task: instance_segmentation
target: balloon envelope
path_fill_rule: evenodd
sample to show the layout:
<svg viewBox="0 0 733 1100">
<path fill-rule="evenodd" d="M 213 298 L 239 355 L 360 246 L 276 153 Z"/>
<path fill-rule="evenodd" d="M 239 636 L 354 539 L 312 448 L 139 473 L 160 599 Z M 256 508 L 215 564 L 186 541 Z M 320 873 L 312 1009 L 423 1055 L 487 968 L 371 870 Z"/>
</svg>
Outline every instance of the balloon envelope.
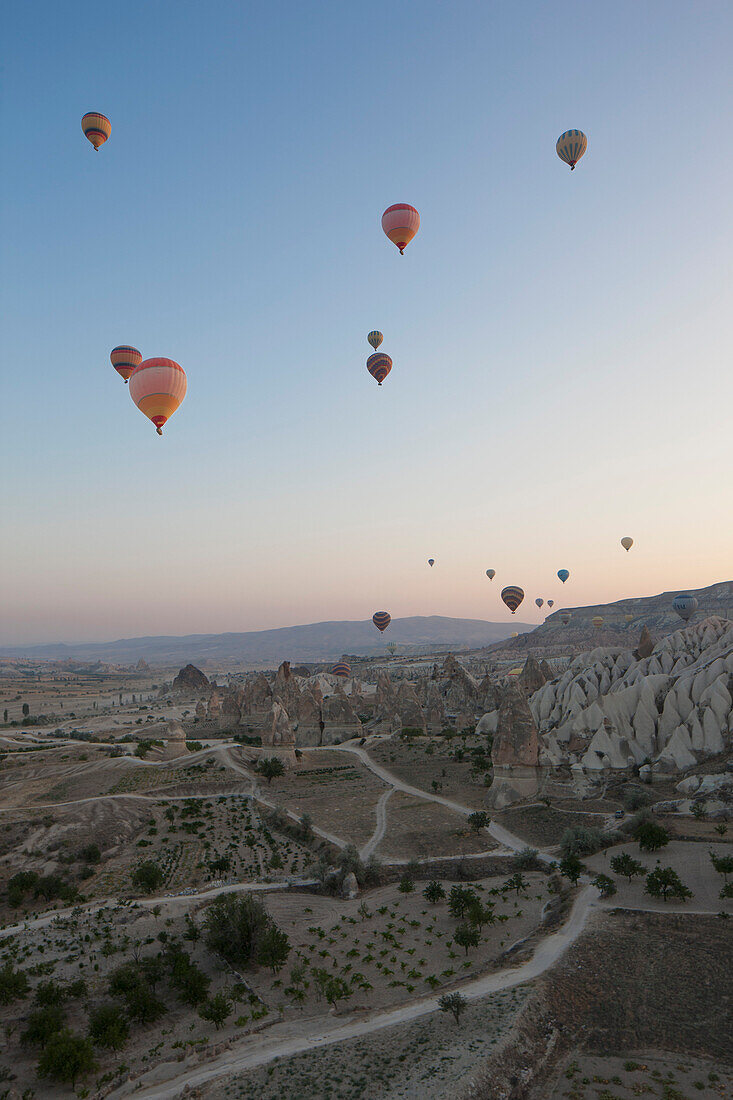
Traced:
<svg viewBox="0 0 733 1100">
<path fill-rule="evenodd" d="M 507 586 L 501 592 L 501 599 L 514 615 L 517 608 L 524 599 L 524 592 L 519 586 Z"/>
<path fill-rule="evenodd" d="M 178 408 L 186 395 L 187 385 L 186 375 L 182 367 L 173 360 L 165 358 L 151 358 L 143 361 L 133 371 L 129 379 L 130 396 L 141 412 L 153 422 L 159 435 L 162 435 L 162 427 Z"/>
<path fill-rule="evenodd" d="M 634 541 L 631 537 L 627 536 L 623 536 L 620 541 L 623 548 L 628 552 L 633 545 Z"/>
<path fill-rule="evenodd" d="M 375 626 L 382 632 L 388 627 L 391 621 L 391 617 L 389 613 L 385 611 L 378 611 L 373 614 L 372 620 Z"/>
<path fill-rule="evenodd" d="M 110 354 L 110 361 L 115 369 L 125 382 L 127 382 L 132 372 L 142 361 L 142 353 L 137 349 L 131 346 L 121 345 L 114 348 Z"/>
<path fill-rule="evenodd" d="M 675 597 L 672 603 L 673 610 L 686 622 L 695 614 L 698 608 L 698 602 L 697 598 L 689 594 L 682 594 Z"/>
<path fill-rule="evenodd" d="M 496 573 L 495 569 L 491 568 L 486 570 L 486 574 L 489 579 L 492 580 L 496 574 Z"/>
<path fill-rule="evenodd" d="M 592 619 L 592 623 L 595 628 L 599 628 L 603 625 L 604 620 L 603 616 L 594 616 Z"/>
<path fill-rule="evenodd" d="M 563 625 L 567 625 L 570 621 L 573 615 L 568 611 L 564 611 L 561 615 L 561 620 Z"/>
<path fill-rule="evenodd" d="M 377 330 L 372 330 L 367 337 L 369 343 L 376 351 L 383 341 L 383 334 Z"/>
<path fill-rule="evenodd" d="M 587 148 L 587 137 L 581 130 L 568 130 L 559 137 L 556 144 L 557 155 L 574 170 L 575 165 L 584 154 Z"/>
<path fill-rule="evenodd" d="M 345 662 L 339 662 L 334 664 L 331 671 L 333 675 L 342 678 L 348 678 L 351 674 L 351 666 Z"/>
<path fill-rule="evenodd" d="M 537 607 L 540 608 L 542 607 L 544 603 L 544 599 L 542 598 L 537 598 L 535 601 Z"/>
<path fill-rule="evenodd" d="M 420 216 L 416 208 L 408 204 L 398 203 L 387 208 L 382 215 L 382 227 L 385 234 L 396 246 L 402 255 L 406 246 L 415 237 L 420 225 Z"/>
<path fill-rule="evenodd" d="M 549 608 L 552 608 L 554 604 L 554 600 L 549 599 L 547 602 Z"/>
<path fill-rule="evenodd" d="M 82 130 L 87 138 L 94 147 L 96 151 L 109 137 L 111 133 L 111 123 L 107 117 L 97 112 L 89 112 L 83 116 L 81 122 Z"/>
<path fill-rule="evenodd" d="M 379 352 L 372 355 L 368 358 L 366 365 L 369 372 L 377 381 L 380 386 L 392 369 L 392 361 L 390 357 L 384 353 Z"/>
<path fill-rule="evenodd" d="M 631 613 L 626 613 L 624 616 L 625 621 L 628 623 L 632 622 L 635 616 Z"/>
<path fill-rule="evenodd" d="M 565 583 L 569 577 L 569 571 L 566 569 L 560 569 L 557 573 L 558 578 L 560 579 L 562 583 Z"/>
<path fill-rule="evenodd" d="M 435 562 L 435 559 L 431 558 L 427 560 L 430 567 L 433 567 Z"/>
</svg>

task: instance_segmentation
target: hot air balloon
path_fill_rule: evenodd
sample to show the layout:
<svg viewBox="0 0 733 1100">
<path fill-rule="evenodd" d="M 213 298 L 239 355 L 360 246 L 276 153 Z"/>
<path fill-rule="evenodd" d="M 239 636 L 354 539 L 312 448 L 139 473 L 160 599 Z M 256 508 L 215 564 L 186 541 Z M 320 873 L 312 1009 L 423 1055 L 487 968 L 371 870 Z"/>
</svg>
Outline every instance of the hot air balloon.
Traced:
<svg viewBox="0 0 733 1100">
<path fill-rule="evenodd" d="M 567 569 L 560 569 L 557 573 L 558 578 L 560 579 L 563 584 L 566 582 L 569 577 L 570 573 Z"/>
<path fill-rule="evenodd" d="M 417 210 L 409 204 L 400 203 L 391 206 L 385 210 L 382 216 L 382 227 L 385 234 L 396 246 L 401 254 L 416 234 L 420 226 L 420 216 Z"/>
<path fill-rule="evenodd" d="M 129 379 L 129 390 L 132 399 L 139 409 L 155 424 L 158 435 L 162 435 L 162 427 L 177 409 L 185 397 L 187 388 L 186 374 L 179 364 L 168 358 L 152 358 L 142 361 L 133 371 Z"/>
<path fill-rule="evenodd" d="M 561 614 L 561 621 L 564 625 L 568 625 L 573 615 L 568 611 L 563 611 Z"/>
<path fill-rule="evenodd" d="M 431 568 L 433 567 L 435 563 L 435 559 L 431 558 L 429 560 L 428 558 L 428 563 Z"/>
<path fill-rule="evenodd" d="M 572 171 L 587 149 L 587 137 L 581 130 L 568 130 L 559 137 L 556 144 L 556 149 L 558 157 L 569 165 Z"/>
<path fill-rule="evenodd" d="M 513 638 L 517 638 L 518 636 L 518 632 L 512 632 L 511 637 Z"/>
<path fill-rule="evenodd" d="M 334 664 L 331 670 L 332 674 L 337 677 L 345 679 L 351 676 L 351 666 L 345 662 L 339 662 Z"/>
<path fill-rule="evenodd" d="M 142 363 L 142 356 L 141 352 L 132 346 L 121 345 L 114 348 L 110 354 L 110 360 L 114 368 L 126 383 L 134 369 Z"/>
<path fill-rule="evenodd" d="M 622 537 L 620 541 L 623 548 L 628 552 L 633 545 L 634 539 L 628 536 L 624 536 L 626 537 Z"/>
<path fill-rule="evenodd" d="M 597 629 L 603 625 L 604 620 L 603 616 L 594 616 L 591 621 L 593 626 Z"/>
<path fill-rule="evenodd" d="M 698 602 L 697 598 L 689 594 L 680 594 L 673 600 L 672 605 L 673 610 L 686 622 L 693 617 L 698 608 Z"/>
<path fill-rule="evenodd" d="M 369 372 L 377 381 L 380 387 L 392 368 L 392 361 L 390 357 L 384 353 L 379 352 L 372 355 L 368 358 L 366 365 Z"/>
<path fill-rule="evenodd" d="M 541 609 L 544 603 L 544 599 L 542 598 L 537 598 L 535 601 L 536 606 Z"/>
<path fill-rule="evenodd" d="M 501 599 L 511 611 L 513 615 L 524 598 L 524 592 L 520 587 L 514 586 L 507 586 L 501 592 Z"/>
<path fill-rule="evenodd" d="M 548 599 L 547 604 L 548 602 L 548 607 L 551 608 L 554 606 L 554 600 L 550 599 Z"/>
<path fill-rule="evenodd" d="M 111 123 L 107 117 L 97 112 L 89 112 L 83 116 L 81 123 L 82 129 L 86 137 L 97 151 L 102 144 L 108 139 L 111 133 Z"/>
<path fill-rule="evenodd" d="M 376 611 L 371 619 L 380 632 L 384 632 L 391 622 L 391 617 L 389 613 L 385 611 Z"/>
<path fill-rule="evenodd" d="M 633 621 L 634 617 L 633 613 L 626 613 L 624 616 L 626 623 L 630 623 Z"/>
<path fill-rule="evenodd" d="M 489 579 L 492 580 L 496 574 L 496 573 L 495 569 L 491 568 L 486 570 L 486 574 Z"/>
<path fill-rule="evenodd" d="M 377 330 L 373 330 L 366 336 L 369 343 L 376 351 L 383 341 L 383 334 Z"/>
</svg>

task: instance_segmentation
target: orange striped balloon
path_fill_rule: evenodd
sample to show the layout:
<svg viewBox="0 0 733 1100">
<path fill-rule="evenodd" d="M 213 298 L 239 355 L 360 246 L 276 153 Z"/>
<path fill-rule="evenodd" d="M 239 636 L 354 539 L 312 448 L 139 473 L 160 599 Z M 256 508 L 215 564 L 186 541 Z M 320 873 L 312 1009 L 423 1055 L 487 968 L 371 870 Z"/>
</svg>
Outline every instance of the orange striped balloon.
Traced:
<svg viewBox="0 0 733 1100">
<path fill-rule="evenodd" d="M 519 586 L 508 586 L 502 589 L 500 596 L 502 600 L 510 610 L 513 615 L 516 610 L 524 599 L 524 592 Z"/>
<path fill-rule="evenodd" d="M 162 427 L 177 409 L 186 395 L 187 385 L 186 375 L 182 367 L 173 360 L 165 358 L 151 358 L 143 361 L 131 374 L 129 380 L 129 390 L 132 399 L 139 409 L 155 424 L 158 435 L 162 435 Z"/>
<path fill-rule="evenodd" d="M 390 357 L 384 353 L 379 352 L 370 356 L 367 361 L 366 365 L 369 372 L 377 381 L 380 387 L 392 368 L 392 361 Z"/>
<path fill-rule="evenodd" d="M 371 619 L 380 632 L 384 632 L 391 622 L 391 617 L 389 613 L 385 611 L 376 611 Z"/>
<path fill-rule="evenodd" d="M 81 122 L 82 130 L 96 151 L 109 137 L 111 133 L 111 124 L 109 119 L 101 113 L 95 112 L 89 112 L 83 116 Z"/>
<path fill-rule="evenodd" d="M 126 383 L 133 371 L 142 361 L 142 353 L 137 349 L 131 346 L 121 345 L 114 348 L 110 355 L 110 360 L 114 368 Z"/>
<path fill-rule="evenodd" d="M 351 674 L 351 666 L 346 662 L 339 662 L 334 664 L 331 670 L 332 674 L 337 677 L 347 679 Z"/>
<path fill-rule="evenodd" d="M 385 234 L 396 246 L 402 255 L 406 246 L 415 236 L 420 226 L 420 215 L 416 208 L 408 204 L 400 203 L 391 206 L 385 210 L 382 216 L 382 227 Z"/>
</svg>

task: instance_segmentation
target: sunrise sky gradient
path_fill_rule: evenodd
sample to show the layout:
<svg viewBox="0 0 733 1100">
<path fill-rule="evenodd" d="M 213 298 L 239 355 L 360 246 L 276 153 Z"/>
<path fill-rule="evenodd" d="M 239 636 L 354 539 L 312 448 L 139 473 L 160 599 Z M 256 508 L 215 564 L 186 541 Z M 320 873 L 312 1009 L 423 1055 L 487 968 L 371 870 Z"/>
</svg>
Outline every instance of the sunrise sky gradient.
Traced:
<svg viewBox="0 0 733 1100">
<path fill-rule="evenodd" d="M 375 609 L 511 621 L 498 596 L 503 584 L 521 584 L 528 596 L 516 617 L 538 622 L 535 595 L 569 606 L 708 584 L 733 577 L 733 200 L 733 8 L 728 2 L 502 3 L 145 2 L 60 4 L 29 2 L 6 7 L 3 124 L 2 544 L 0 642 L 6 644 L 257 629 L 332 619 L 367 619 Z M 159 439 L 108 362 L 110 349 L 121 342 L 182 363 L 189 394 Z M 379 228 L 384 207 L 401 200 L 419 208 L 421 230 L 401 258 Z M 380 389 L 366 372 L 367 332 L 378 327 L 395 368 Z M 588 152 L 572 175 L 554 154 L 557 135 L 573 126 L 588 133 Z M 92 108 L 111 118 L 112 137 L 97 154 L 84 139 L 79 119 Z M 625 533 L 637 541 L 629 555 L 618 544 Z M 554 575 L 563 566 L 572 572 L 564 588 Z"/>
</svg>

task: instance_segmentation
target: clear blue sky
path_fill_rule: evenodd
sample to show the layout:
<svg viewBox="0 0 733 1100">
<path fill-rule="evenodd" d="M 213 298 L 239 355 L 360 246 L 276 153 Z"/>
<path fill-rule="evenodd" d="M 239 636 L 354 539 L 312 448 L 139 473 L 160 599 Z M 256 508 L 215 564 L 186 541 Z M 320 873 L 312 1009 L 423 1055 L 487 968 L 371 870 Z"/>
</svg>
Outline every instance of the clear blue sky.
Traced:
<svg viewBox="0 0 733 1100">
<path fill-rule="evenodd" d="M 712 582 L 733 576 L 732 372 L 733 10 L 729 2 L 366 3 L 30 3 L 6 7 L 3 127 L 3 546 L 1 641 L 8 643 L 261 628 L 322 619 L 438 613 L 504 620 L 501 583 L 525 587 L 524 619 L 538 594 L 568 605 Z M 188 374 L 189 394 L 160 440 L 108 363 L 109 350 L 120 342 L 179 361 Z M 423 220 L 403 258 L 380 232 L 382 209 L 398 200 L 415 204 Z M 367 333 L 381 328 L 395 368 L 381 390 L 366 373 Z M 589 152 L 572 175 L 555 155 L 555 138 L 570 126 L 586 130 Z M 109 115 L 113 136 L 97 154 L 83 138 L 79 119 L 90 108 Z M 629 556 L 617 544 L 625 533 L 638 540 Z M 563 565 L 573 573 L 564 589 L 553 577 Z"/>
</svg>

